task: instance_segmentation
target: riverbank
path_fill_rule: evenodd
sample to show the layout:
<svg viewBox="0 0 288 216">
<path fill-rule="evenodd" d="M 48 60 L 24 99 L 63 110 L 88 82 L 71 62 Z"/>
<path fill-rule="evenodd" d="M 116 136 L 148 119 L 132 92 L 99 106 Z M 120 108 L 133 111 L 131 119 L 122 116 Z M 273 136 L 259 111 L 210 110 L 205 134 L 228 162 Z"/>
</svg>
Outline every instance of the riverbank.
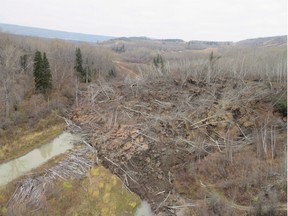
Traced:
<svg viewBox="0 0 288 216">
<path fill-rule="evenodd" d="M 4 187 L 0 187 L 0 214 L 1 216 L 7 214 L 7 207 L 9 199 L 11 198 L 15 190 L 16 190 L 17 186 L 15 183 L 28 176 L 21 176 L 9 183 L 5 186 Z M 32 170 L 30 173 L 33 173 L 38 174 L 43 172 L 43 170 L 48 169 L 63 160 L 66 156 L 63 154 L 62 154 L 55 157 L 54 157 L 42 165 Z"/>
<path fill-rule="evenodd" d="M 4 187 L 0 188 L 0 215 L 8 215 L 12 213 L 14 215 L 45 215 L 48 209 L 49 215 L 88 215 L 90 214 L 107 216 L 114 215 L 132 216 L 139 205 L 141 201 L 137 195 L 130 192 L 122 186 L 124 185 L 119 178 L 103 167 L 95 164 L 97 156 L 91 147 L 83 145 L 78 145 L 66 154 L 62 154 L 52 158 L 44 164 L 29 172 L 30 174 L 22 176 L 18 178 Z M 31 204 L 31 199 L 36 202 L 37 208 L 35 209 L 35 204 Z M 38 205 L 42 206 L 38 210 Z M 46 198 L 43 201 L 42 196 Z"/>
<path fill-rule="evenodd" d="M 7 214 L 7 207 L 9 199 L 11 198 L 17 187 L 16 181 L 17 182 L 18 182 L 28 176 L 21 176 L 6 185 L 2 187 L 0 187 L 0 214 L 1 216 Z M 52 158 L 42 165 L 32 170 L 28 173 L 34 173 L 34 175 L 38 175 L 41 173 L 43 173 L 43 170 L 48 169 L 51 167 L 55 166 L 56 164 L 65 159 L 66 155 L 62 154 L 59 155 Z"/>
<path fill-rule="evenodd" d="M 55 111 L 45 118 L 39 120 L 35 127 L 31 127 L 27 124 L 24 124 L 15 128 L 11 128 L 6 131 L 1 131 L 0 150 L 0 163 L 1 163 L 17 158 L 46 143 L 53 139 L 62 133 L 64 129 L 65 125 L 64 121 L 58 116 L 56 111 Z"/>
<path fill-rule="evenodd" d="M 47 206 L 36 211 L 28 206 L 25 206 L 21 215 L 27 215 L 32 216 L 41 215 L 45 215 L 45 211 L 48 210 L 48 215 L 91 215 L 89 214 L 108 216 L 133 216 L 137 208 L 140 204 L 141 200 L 138 195 L 130 192 L 124 187 L 122 181 L 117 176 L 112 174 L 109 170 L 101 166 L 95 165 L 87 173 L 85 178 L 72 178 L 55 180 L 46 195 L 45 201 L 41 203 Z M 11 183 L 0 190 L 0 215 L 8 215 L 8 207 L 7 205 L 17 186 L 15 183 Z M 64 160 L 67 159 L 67 155 L 62 154 L 50 160 L 46 163 L 32 171 L 36 178 L 42 175 L 43 171 L 56 166 Z M 21 177 L 14 181 L 21 182 Z"/>
</svg>

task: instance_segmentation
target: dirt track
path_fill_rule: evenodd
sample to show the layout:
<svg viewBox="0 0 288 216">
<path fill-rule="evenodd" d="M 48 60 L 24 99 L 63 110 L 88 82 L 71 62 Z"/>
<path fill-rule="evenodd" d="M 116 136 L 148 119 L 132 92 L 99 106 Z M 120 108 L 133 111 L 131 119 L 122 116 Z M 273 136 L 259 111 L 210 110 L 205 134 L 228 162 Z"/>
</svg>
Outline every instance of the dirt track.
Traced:
<svg viewBox="0 0 288 216">
<path fill-rule="evenodd" d="M 134 70 L 130 69 L 127 65 L 128 64 L 120 61 L 113 61 L 114 65 L 115 63 L 116 70 L 122 72 L 120 73 L 124 72 L 126 75 L 127 76 L 131 76 L 133 78 L 137 77 L 138 75 Z"/>
</svg>

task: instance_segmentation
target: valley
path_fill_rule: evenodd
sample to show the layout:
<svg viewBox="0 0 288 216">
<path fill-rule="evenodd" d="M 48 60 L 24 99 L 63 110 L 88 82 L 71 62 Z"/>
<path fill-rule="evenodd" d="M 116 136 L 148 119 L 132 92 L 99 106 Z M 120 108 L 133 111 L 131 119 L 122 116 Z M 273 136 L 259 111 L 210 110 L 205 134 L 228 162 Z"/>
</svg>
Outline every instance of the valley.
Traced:
<svg viewBox="0 0 288 216">
<path fill-rule="evenodd" d="M 11 215 L 11 208 L 17 210 L 12 215 L 133 215 L 142 201 L 148 202 L 156 216 L 219 215 L 287 215 L 287 36 L 242 42 L 209 43 L 201 41 L 161 40 L 142 38 L 116 38 L 100 43 L 77 43 L 59 40 L 18 36 L 0 33 L 0 73 L 1 79 L 0 100 L 0 158 L 1 164 L 19 157 L 54 138 L 65 131 L 81 135 L 84 142 L 73 151 L 56 157 L 36 169 L 34 174 L 17 179 L 0 190 L 0 215 Z M 46 91 L 34 89 L 35 76 L 34 55 L 37 50 L 47 54 L 52 80 L 52 88 Z M 27 181 L 38 189 L 44 188 L 44 176 L 51 179 L 35 203 L 31 201 L 36 190 L 26 194 L 21 202 L 17 202 L 17 191 Z M 71 160 L 71 156 L 79 155 L 77 150 L 83 153 L 83 161 Z M 54 168 L 66 163 L 65 167 L 56 175 Z M 75 163 L 74 169 L 80 176 L 66 168 Z M 26 59 L 22 65 L 20 59 Z M 10 202 L 14 199 L 13 208 Z"/>
</svg>

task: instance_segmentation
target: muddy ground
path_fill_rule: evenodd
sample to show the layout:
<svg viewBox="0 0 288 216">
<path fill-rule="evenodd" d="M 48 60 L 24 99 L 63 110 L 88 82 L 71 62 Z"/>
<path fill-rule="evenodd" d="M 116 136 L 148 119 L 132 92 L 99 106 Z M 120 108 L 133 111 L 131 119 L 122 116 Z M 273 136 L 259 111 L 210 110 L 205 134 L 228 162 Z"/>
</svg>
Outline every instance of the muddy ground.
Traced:
<svg viewBox="0 0 288 216">
<path fill-rule="evenodd" d="M 282 102 L 286 97 L 286 87 L 279 84 L 272 85 L 256 81 L 235 80 L 231 78 L 214 80 L 210 83 L 200 80 L 195 80 L 189 77 L 184 80 L 176 77 L 156 77 L 149 80 L 139 80 L 129 84 L 123 82 L 91 84 L 80 89 L 80 101 L 71 118 L 77 125 L 81 126 L 89 138 L 89 142 L 97 149 L 100 162 L 121 178 L 124 184 L 132 191 L 151 204 L 153 210 L 156 215 L 255 215 L 259 212 L 263 215 L 273 213 L 280 215 L 286 215 L 286 170 L 285 166 L 286 130 L 286 115 L 281 106 L 287 102 Z"/>
</svg>

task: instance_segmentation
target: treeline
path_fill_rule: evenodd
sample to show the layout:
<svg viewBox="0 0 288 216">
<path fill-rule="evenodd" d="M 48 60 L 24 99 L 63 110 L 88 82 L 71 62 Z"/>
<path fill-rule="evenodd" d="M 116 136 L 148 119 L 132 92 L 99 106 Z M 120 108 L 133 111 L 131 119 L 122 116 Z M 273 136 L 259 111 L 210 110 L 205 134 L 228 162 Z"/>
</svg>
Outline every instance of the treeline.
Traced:
<svg viewBox="0 0 288 216">
<path fill-rule="evenodd" d="M 112 60 L 112 51 L 97 44 L 74 43 L 55 39 L 53 40 L 29 37 L 9 35 L 10 34 L 0 33 L 0 135 L 2 130 L 5 130 L 11 126 L 23 123 L 35 124 L 39 119 L 47 116 L 53 110 L 58 110 L 61 112 L 73 103 L 75 99 L 75 89 L 79 82 L 89 82 L 107 78 L 114 68 Z M 79 52 L 81 56 L 79 59 Z"/>
</svg>

